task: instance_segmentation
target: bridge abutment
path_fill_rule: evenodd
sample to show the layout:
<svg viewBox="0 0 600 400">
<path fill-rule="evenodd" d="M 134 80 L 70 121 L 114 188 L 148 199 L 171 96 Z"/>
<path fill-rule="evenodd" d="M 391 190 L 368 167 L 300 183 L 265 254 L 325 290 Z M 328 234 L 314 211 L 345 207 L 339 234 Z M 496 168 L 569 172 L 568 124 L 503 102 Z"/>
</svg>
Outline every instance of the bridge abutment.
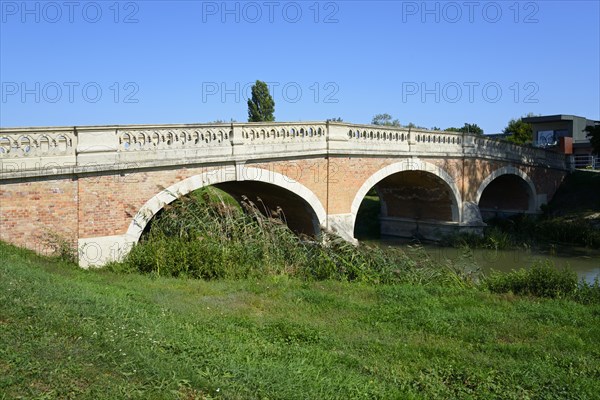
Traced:
<svg viewBox="0 0 600 400">
<path fill-rule="evenodd" d="M 354 244 L 358 244 L 358 240 L 354 236 L 354 216 L 350 212 L 345 214 L 333 214 L 327 216 L 327 229 L 328 231 L 341 237 L 347 241 Z"/>
</svg>

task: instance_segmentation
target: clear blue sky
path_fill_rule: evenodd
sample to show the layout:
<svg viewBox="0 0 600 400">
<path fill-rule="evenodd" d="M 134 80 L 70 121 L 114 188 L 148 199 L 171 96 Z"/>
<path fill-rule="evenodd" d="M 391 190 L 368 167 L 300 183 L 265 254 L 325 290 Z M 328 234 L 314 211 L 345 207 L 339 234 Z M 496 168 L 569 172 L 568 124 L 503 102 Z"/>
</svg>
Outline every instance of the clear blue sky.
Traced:
<svg viewBox="0 0 600 400">
<path fill-rule="evenodd" d="M 349 122 L 368 123 L 376 113 L 390 113 L 404 125 L 410 122 L 427 127 L 461 126 L 466 122 L 478 123 L 487 134 L 501 131 L 509 119 L 527 114 L 572 114 L 600 120 L 600 9 L 598 1 L 453 2 L 369 1 L 266 1 L 248 2 L 164 1 L 29 2 L 1 0 L 0 70 L 2 86 L 0 126 L 5 127 L 21 126 L 190 123 L 228 120 L 247 121 L 246 93 L 256 78 L 271 83 L 278 121 L 321 120 L 338 116 Z"/>
</svg>

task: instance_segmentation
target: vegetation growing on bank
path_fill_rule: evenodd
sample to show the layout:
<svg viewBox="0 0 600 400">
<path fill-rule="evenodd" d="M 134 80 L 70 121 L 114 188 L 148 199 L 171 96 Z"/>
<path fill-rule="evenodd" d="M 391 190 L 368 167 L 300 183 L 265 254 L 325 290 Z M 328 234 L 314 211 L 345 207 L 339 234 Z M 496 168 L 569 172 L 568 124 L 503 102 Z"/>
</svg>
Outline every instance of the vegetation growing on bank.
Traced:
<svg viewBox="0 0 600 400">
<path fill-rule="evenodd" d="M 442 240 L 441 244 L 457 247 L 468 246 L 478 248 L 503 249 L 538 246 L 542 247 L 552 243 L 584 246 L 591 248 L 600 248 L 600 228 L 594 226 L 592 222 L 580 217 L 571 218 L 559 217 L 519 215 L 506 218 L 495 218 L 487 221 L 488 226 L 484 231 L 484 236 L 469 234 L 460 234 L 448 237 Z"/>
<path fill-rule="evenodd" d="M 437 399 L 489 398 L 494 399 L 574 399 L 595 398 L 600 391 L 600 304 L 582 304 L 556 296 L 549 298 L 496 294 L 474 288 L 427 283 L 371 284 L 333 280 L 300 279 L 283 274 L 232 280 L 177 279 L 156 274 L 120 274 L 105 269 L 84 271 L 69 263 L 35 255 L 0 242 L 0 398 L 155 399 L 305 399 L 371 399 L 382 398 Z"/>
<path fill-rule="evenodd" d="M 458 288 L 475 287 L 493 292 L 556 298 L 567 298 L 586 303 L 600 302 L 600 283 L 592 285 L 577 281 L 577 275 L 571 271 L 559 271 L 549 264 L 534 265 L 530 269 L 504 274 L 483 275 L 467 254 L 458 261 L 436 261 L 418 246 L 410 246 L 405 249 L 364 245 L 355 246 L 335 236 L 327 235 L 318 238 L 300 237 L 291 232 L 284 223 L 285 216 L 279 211 L 273 217 L 266 208 L 261 214 L 258 205 L 246 200 L 241 207 L 224 193 L 214 188 L 205 188 L 182 198 L 168 207 L 151 221 L 148 232 L 123 261 L 109 265 L 108 269 L 118 272 L 139 272 L 155 276 L 184 277 L 204 279 L 259 279 L 270 276 L 283 276 L 308 281 L 331 280 L 377 284 L 404 284 L 433 285 Z"/>
<path fill-rule="evenodd" d="M 509 293 L 528 296 L 554 298 L 567 298 L 587 304 L 600 304 L 600 284 L 598 276 L 592 284 L 582 281 L 578 282 L 577 275 L 574 271 L 567 269 L 559 270 L 555 268 L 548 262 L 544 262 L 538 261 L 528 268 L 525 268 L 507 273 L 503 273 L 495 271 L 485 278 L 484 282 L 484 286 L 492 292 L 497 293 Z"/>
<path fill-rule="evenodd" d="M 169 206 L 151 221 L 149 231 L 133 249 L 122 263 L 115 263 L 108 266 L 112 270 L 135 271 L 161 276 L 182 276 L 204 279 L 240 279 L 282 275 L 312 280 L 330 279 L 374 283 L 433 283 L 449 285 L 470 285 L 478 279 L 474 273 L 463 266 L 436 263 L 423 251 L 417 247 L 407 252 L 397 249 L 387 249 L 365 246 L 355 246 L 336 236 L 325 234 L 319 238 L 301 237 L 290 231 L 285 224 L 285 216 L 280 211 L 275 215 L 265 216 L 271 213 L 267 210 L 259 211 L 263 205 L 245 201 L 240 208 L 224 193 L 213 188 L 207 188 L 192 193 Z"/>
</svg>

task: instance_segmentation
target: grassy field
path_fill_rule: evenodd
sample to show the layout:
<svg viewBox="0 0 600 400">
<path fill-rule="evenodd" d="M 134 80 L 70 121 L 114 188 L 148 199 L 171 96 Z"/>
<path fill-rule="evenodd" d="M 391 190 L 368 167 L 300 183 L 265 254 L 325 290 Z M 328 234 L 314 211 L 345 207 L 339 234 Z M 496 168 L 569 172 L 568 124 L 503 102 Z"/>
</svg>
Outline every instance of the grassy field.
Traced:
<svg viewBox="0 0 600 400">
<path fill-rule="evenodd" d="M 69 263 L 55 261 L 0 243 L 0 399 L 24 398 L 33 399 L 75 398 L 80 399 L 126 398 L 329 399 L 419 398 L 580 399 L 599 398 L 600 389 L 600 305 L 583 305 L 571 301 L 492 294 L 477 288 L 454 288 L 435 285 L 380 285 L 331 281 L 305 281 L 284 276 L 252 279 L 208 281 L 82 270 Z"/>
</svg>

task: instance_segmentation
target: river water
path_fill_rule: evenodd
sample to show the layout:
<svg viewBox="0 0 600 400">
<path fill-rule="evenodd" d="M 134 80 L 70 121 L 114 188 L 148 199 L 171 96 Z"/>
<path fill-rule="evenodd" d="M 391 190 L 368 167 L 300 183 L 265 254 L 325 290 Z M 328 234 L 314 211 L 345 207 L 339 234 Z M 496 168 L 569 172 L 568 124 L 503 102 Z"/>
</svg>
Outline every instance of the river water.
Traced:
<svg viewBox="0 0 600 400">
<path fill-rule="evenodd" d="M 437 246 L 433 244 L 420 244 L 430 257 L 437 261 L 449 260 L 455 262 L 468 260 L 480 268 L 485 273 L 495 270 L 506 272 L 516 269 L 528 267 L 537 260 L 549 260 L 557 268 L 568 268 L 574 270 L 580 278 L 592 283 L 596 277 L 600 277 L 600 250 L 574 247 L 553 247 L 544 250 L 536 249 L 501 250 L 481 249 L 472 249 L 467 252 L 463 249 Z M 407 248 L 410 244 L 403 240 L 391 239 L 383 239 L 375 241 L 369 240 L 369 243 L 381 246 L 389 246 Z"/>
</svg>

